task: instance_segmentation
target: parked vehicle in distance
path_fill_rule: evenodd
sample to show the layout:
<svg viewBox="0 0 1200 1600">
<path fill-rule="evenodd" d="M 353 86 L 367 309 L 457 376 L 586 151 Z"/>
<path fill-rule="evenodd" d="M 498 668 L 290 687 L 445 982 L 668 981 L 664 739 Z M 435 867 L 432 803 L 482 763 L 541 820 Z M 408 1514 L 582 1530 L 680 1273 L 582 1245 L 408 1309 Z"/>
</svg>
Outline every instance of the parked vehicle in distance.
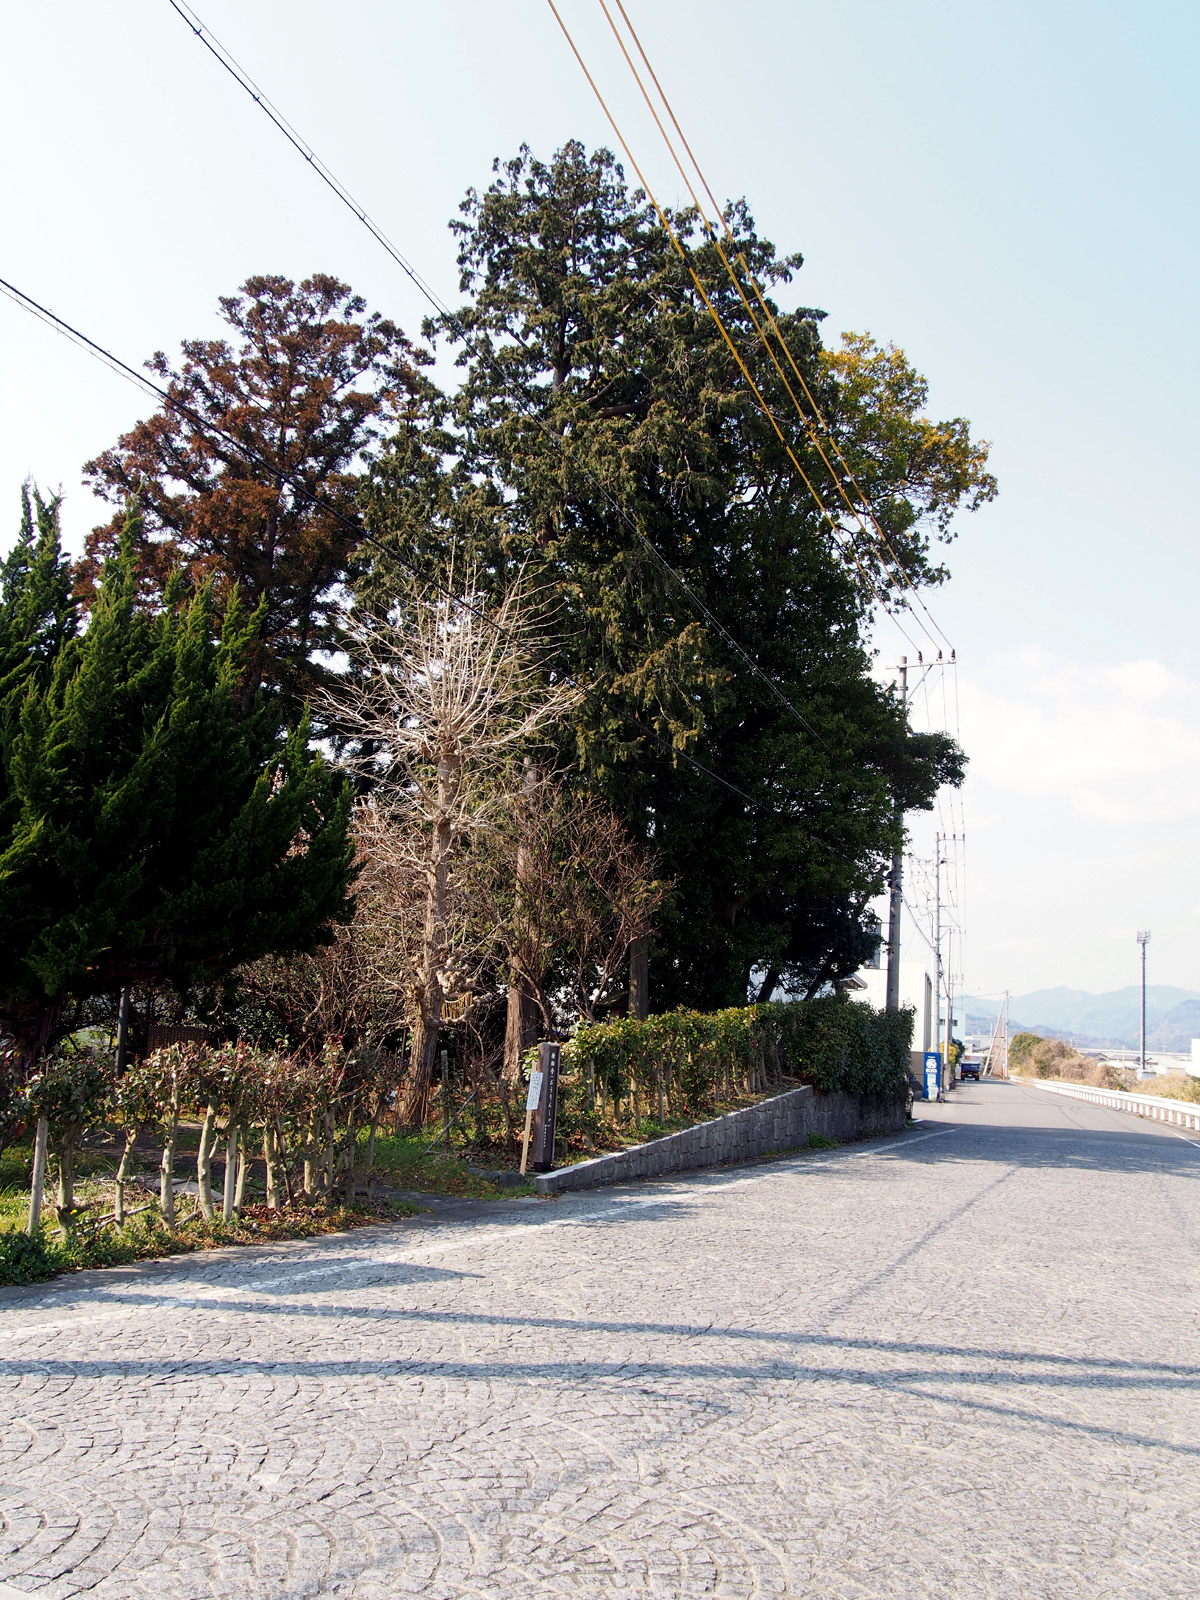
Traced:
<svg viewBox="0 0 1200 1600">
<path fill-rule="evenodd" d="M 964 1080 L 970 1078 L 977 1082 L 981 1080 L 981 1062 L 963 1059 L 959 1067 L 959 1077 Z"/>
</svg>

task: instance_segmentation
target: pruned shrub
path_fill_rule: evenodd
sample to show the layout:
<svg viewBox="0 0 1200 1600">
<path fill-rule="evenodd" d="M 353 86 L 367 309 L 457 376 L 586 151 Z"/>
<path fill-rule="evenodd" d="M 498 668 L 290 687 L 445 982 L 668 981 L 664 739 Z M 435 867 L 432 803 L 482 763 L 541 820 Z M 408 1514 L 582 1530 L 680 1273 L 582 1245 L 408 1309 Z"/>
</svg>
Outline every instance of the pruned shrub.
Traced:
<svg viewBox="0 0 1200 1600">
<path fill-rule="evenodd" d="M 905 1095 L 913 1017 L 911 1011 L 887 1013 L 839 997 L 803 1002 L 778 1002 L 706 1013 L 680 1009 L 640 1021 L 624 1017 L 604 1024 L 584 1024 L 563 1047 L 559 1108 L 559 1127 L 569 1142 L 595 1140 L 607 1127 L 637 1135 L 646 1121 L 656 1124 L 715 1115 L 740 1096 L 784 1086 L 784 1080 L 810 1084 L 821 1093 L 844 1091 L 865 1101 L 889 1102 Z"/>
</svg>

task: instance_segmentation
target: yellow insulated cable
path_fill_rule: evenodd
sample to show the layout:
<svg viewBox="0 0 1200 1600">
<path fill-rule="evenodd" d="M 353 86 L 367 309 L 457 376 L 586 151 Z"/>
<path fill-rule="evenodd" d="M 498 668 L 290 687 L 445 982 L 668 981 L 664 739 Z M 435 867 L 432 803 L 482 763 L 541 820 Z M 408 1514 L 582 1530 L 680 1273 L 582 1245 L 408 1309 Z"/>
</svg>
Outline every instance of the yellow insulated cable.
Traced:
<svg viewBox="0 0 1200 1600">
<path fill-rule="evenodd" d="M 744 256 L 740 252 L 737 258 L 776 337 L 820 425 L 885 549 L 893 560 L 900 583 L 914 594 L 930 622 L 948 646 L 949 640 L 905 570 L 898 555 L 872 509 L 870 500 L 859 484 L 789 348 Z M 621 0 L 614 0 L 660 98 L 708 198 L 716 218 L 730 243 L 736 246 L 736 240 L 684 132 Z M 706 226 L 707 215 L 642 82 L 604 0 L 598 0 L 676 166 Z M 862 526 L 860 510 L 851 506 L 840 479 L 809 429 L 808 419 L 785 378 L 785 386 L 810 439 L 818 450 L 849 509 Z M 745 303 L 745 292 L 718 244 L 718 253 Z M 766 337 L 751 313 L 755 328 L 778 371 L 780 366 Z"/>
<path fill-rule="evenodd" d="M 692 265 L 675 230 L 651 187 L 553 0 L 546 0 L 596 98 L 654 208 L 666 233 L 749 386 L 762 413 L 766 417 L 817 507 L 841 545 L 848 553 L 879 604 L 887 611 L 887 603 L 854 549 L 852 541 L 842 543 L 843 528 L 829 510 L 797 457 L 772 410 L 754 379 Z M 896 626 L 914 650 L 918 647 L 893 615 Z"/>
<path fill-rule="evenodd" d="M 734 287 L 737 291 L 757 336 L 765 349 L 800 419 L 806 435 L 826 467 L 835 486 L 849 513 L 858 523 L 861 531 L 869 543 L 870 537 L 861 512 L 851 501 L 840 478 L 825 452 L 807 417 L 767 336 L 759 322 L 742 285 L 708 220 L 705 210 L 677 153 L 615 23 L 605 0 L 598 0 L 601 8 L 667 148 L 694 203 L 697 211 Z M 820 416 L 819 410 L 777 326 L 772 319 L 777 337 L 816 414 Z M 661 97 L 662 90 L 637 36 L 622 6 L 621 10 Z M 770 316 L 770 312 L 746 263 L 744 256 L 739 255 L 738 259 L 752 285 L 764 313 Z M 719 211 L 718 218 L 731 242 L 737 243 Z M 664 103 L 675 121 L 669 105 L 663 95 Z M 826 432 L 837 447 L 826 425 Z M 703 175 L 696 167 L 703 183 Z"/>
</svg>

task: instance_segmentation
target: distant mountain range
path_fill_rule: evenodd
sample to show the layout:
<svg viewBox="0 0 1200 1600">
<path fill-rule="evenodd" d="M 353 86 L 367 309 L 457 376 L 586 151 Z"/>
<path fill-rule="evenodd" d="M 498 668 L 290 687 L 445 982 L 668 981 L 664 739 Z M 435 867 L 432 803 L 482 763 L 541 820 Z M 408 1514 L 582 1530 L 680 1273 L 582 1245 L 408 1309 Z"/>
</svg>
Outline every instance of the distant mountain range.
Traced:
<svg viewBox="0 0 1200 1600">
<path fill-rule="evenodd" d="M 1012 1031 L 1026 1030 L 1052 1037 L 1060 1037 L 1078 1045 L 1139 1047 L 1141 987 L 1132 986 L 1096 995 L 1062 986 L 1010 997 L 1009 1012 Z M 1164 985 L 1147 985 L 1147 1045 L 1158 1050 L 1188 1051 L 1193 1037 L 1200 1037 L 1200 992 Z M 955 1014 L 961 1031 L 980 1031 L 994 1023 L 1000 1007 L 996 999 L 966 996 L 955 999 Z"/>
</svg>

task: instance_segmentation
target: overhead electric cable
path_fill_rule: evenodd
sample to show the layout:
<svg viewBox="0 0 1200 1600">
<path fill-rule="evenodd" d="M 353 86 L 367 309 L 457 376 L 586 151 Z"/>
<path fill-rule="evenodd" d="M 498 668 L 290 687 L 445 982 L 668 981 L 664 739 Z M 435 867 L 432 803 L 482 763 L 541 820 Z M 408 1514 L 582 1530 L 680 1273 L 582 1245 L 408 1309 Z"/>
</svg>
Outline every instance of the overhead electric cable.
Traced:
<svg viewBox="0 0 1200 1600">
<path fill-rule="evenodd" d="M 691 197 L 706 233 L 715 248 L 729 278 L 740 298 L 754 331 L 767 354 L 795 410 L 810 444 L 816 450 L 849 514 L 857 523 L 865 541 L 870 542 L 870 537 L 861 509 L 852 502 L 836 469 L 831 462 L 810 422 L 753 308 L 742 284 L 729 260 L 666 130 L 649 93 L 619 31 L 605 0 L 598 1 L 649 111 Z M 762 295 L 744 256 L 740 253 L 737 258 L 751 283 L 763 313 L 771 319 L 777 338 L 805 393 L 833 446 L 837 450 L 836 440 L 820 416 L 819 409 Z M 678 125 L 637 36 L 622 5 L 621 11 L 659 93 L 678 131 Z M 718 207 L 717 217 L 731 243 L 736 247 L 737 242 Z M 886 545 L 886 537 L 867 503 L 867 514 Z M 914 612 L 914 617 L 936 648 L 936 640 Z M 903 577 L 898 558 L 889 543 L 887 548 Z M 685 138 L 682 142 L 691 154 Z"/>
<path fill-rule="evenodd" d="M 9 281 L 0 277 L 0 290 L 27 312 L 41 320 L 117 373 L 133 382 L 198 427 L 203 433 L 223 439 L 237 454 L 263 468 L 305 502 L 329 514 L 361 540 L 376 549 L 407 573 L 465 608 L 499 633 L 509 632 L 486 613 L 463 602 L 462 597 L 411 562 L 405 560 L 361 524 L 290 476 L 228 431 L 200 415 L 195 410 Z M 753 809 L 778 818 L 779 814 L 638 721 L 632 713 L 626 712 L 630 723 L 653 742 L 734 794 Z M 611 713 L 612 707 L 597 692 L 565 672 L 559 672 L 563 681 Z"/>
<path fill-rule="evenodd" d="M 811 406 L 814 420 L 820 425 L 885 549 L 891 557 L 902 586 L 909 589 L 948 648 L 950 642 L 906 570 L 874 512 L 871 502 L 857 481 L 802 372 L 791 351 L 743 253 L 736 256 L 785 357 Z M 713 209 L 714 216 L 732 246 L 737 249 L 737 241 L 682 128 L 622 0 L 614 0 L 659 97 Z M 850 512 L 862 526 L 860 509 L 852 505 L 836 472 L 810 428 L 807 418 L 750 306 L 741 285 L 715 235 L 712 239 L 730 278 L 741 297 L 757 333 L 772 360 L 813 445 L 817 449 Z M 598 1 L 668 150 L 696 206 L 707 233 L 713 234 L 708 218 L 615 23 L 606 0 Z M 915 620 L 929 632 L 909 601 L 905 601 Z"/>
<path fill-rule="evenodd" d="M 571 442 L 547 423 L 532 392 L 496 361 L 485 344 L 473 340 L 467 328 L 352 195 L 184 0 L 167 0 L 198 40 L 250 97 L 339 200 L 368 231 L 463 343 L 521 400 L 521 410 L 558 446 L 582 475 L 589 478 L 612 509 L 702 615 L 715 632 L 807 732 L 832 755 L 831 747 L 777 684 L 720 622 L 686 579 L 667 560 L 625 506 L 621 504 L 591 468 L 570 456 Z"/>
<path fill-rule="evenodd" d="M 840 547 L 846 551 L 884 610 L 888 610 L 887 603 L 859 558 L 852 541 L 842 542 L 843 528 L 827 507 L 795 453 L 771 407 L 766 400 L 692 264 L 690 256 L 654 192 L 553 0 L 546 0 L 609 123 L 635 171 L 675 250 L 754 396 L 760 410 L 770 423 L 774 432 Z M 912 648 L 918 647 L 892 613 L 892 620 Z"/>
</svg>

